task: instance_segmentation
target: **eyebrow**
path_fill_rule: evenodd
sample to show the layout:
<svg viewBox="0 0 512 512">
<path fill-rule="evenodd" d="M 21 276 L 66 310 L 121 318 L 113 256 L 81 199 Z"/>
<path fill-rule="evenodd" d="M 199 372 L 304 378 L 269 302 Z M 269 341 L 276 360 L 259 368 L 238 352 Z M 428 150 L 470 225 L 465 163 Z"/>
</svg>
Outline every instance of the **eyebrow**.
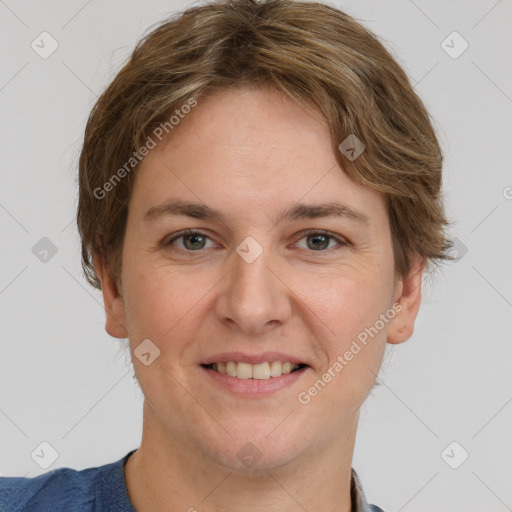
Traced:
<svg viewBox="0 0 512 512">
<path fill-rule="evenodd" d="M 287 209 L 280 212 L 276 220 L 276 224 L 288 221 L 326 217 L 345 217 L 367 225 L 371 221 L 367 215 L 348 206 L 337 202 L 326 202 L 328 203 L 314 204 L 296 203 Z M 143 215 L 143 221 L 148 222 L 153 221 L 162 217 L 171 216 L 185 216 L 202 220 L 218 221 L 225 222 L 226 216 L 222 212 L 204 204 L 180 200 L 170 200 L 163 204 L 149 208 Z"/>
</svg>

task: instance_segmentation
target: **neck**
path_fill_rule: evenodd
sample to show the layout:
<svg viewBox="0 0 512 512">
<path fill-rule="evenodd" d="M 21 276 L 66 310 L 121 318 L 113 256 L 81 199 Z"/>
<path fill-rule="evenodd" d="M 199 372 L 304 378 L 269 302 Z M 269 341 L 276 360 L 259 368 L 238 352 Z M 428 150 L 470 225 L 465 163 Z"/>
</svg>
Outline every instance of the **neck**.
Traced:
<svg viewBox="0 0 512 512">
<path fill-rule="evenodd" d="M 128 460 L 125 467 L 125 476 L 129 496 L 136 512 L 146 512 L 158 510 L 163 512 L 181 510 L 191 512 L 229 512 L 234 511 L 257 512 L 277 510 L 284 512 L 303 510 L 327 510 L 335 512 L 350 512 L 352 508 L 350 494 L 351 468 L 357 421 L 341 434 L 335 444 L 318 448 L 312 453 L 298 456 L 291 462 L 279 467 L 270 467 L 254 472 L 234 470 L 219 464 L 180 440 L 173 439 L 162 429 L 151 408 L 144 402 L 144 422 L 141 446 Z"/>
</svg>

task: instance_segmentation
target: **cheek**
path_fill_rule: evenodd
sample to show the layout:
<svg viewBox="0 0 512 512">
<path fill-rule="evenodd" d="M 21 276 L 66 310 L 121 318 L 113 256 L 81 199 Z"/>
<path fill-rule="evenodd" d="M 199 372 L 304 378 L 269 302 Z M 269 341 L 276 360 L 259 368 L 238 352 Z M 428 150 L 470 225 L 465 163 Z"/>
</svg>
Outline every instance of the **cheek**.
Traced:
<svg viewBox="0 0 512 512">
<path fill-rule="evenodd" d="M 331 417 L 332 428 L 356 413 L 368 395 L 374 383 L 381 364 L 386 345 L 386 334 L 387 324 L 380 319 L 390 306 L 385 293 L 375 285 L 375 281 L 365 281 L 353 278 L 331 283 L 331 290 L 318 301 L 315 313 L 319 318 L 318 325 L 326 326 L 314 333 L 323 356 L 321 365 L 305 384 L 297 398 L 301 407 L 305 405 L 312 416 L 326 417 L 326 410 Z"/>
<path fill-rule="evenodd" d="M 132 271 L 125 287 L 130 334 L 134 339 L 145 338 L 150 338 L 159 346 L 178 329 L 182 326 L 181 321 L 193 309 L 193 305 L 199 300 L 199 292 L 194 293 L 195 285 L 180 278 L 178 272 L 167 267 L 148 268 L 147 265 L 136 268 L 132 266 Z"/>
<path fill-rule="evenodd" d="M 297 295 L 301 297 L 307 297 L 305 304 L 323 323 L 325 330 L 333 339 L 344 340 L 355 336 L 362 330 L 373 325 L 381 313 L 385 312 L 390 306 L 390 301 L 393 291 L 392 280 L 376 265 L 374 271 L 364 273 L 345 270 L 320 277 L 307 278 L 302 275 L 297 278 L 293 288 L 298 291 Z"/>
<path fill-rule="evenodd" d="M 125 289 L 128 300 L 128 318 L 130 330 L 130 345 L 134 354 L 132 358 L 137 379 L 146 397 L 153 403 L 166 403 L 171 395 L 176 398 L 180 396 L 180 386 L 176 383 L 182 380 L 182 355 L 190 344 L 199 323 L 195 318 L 195 309 L 205 292 L 203 288 L 170 267 L 157 266 L 153 267 L 146 266 L 133 269 Z M 136 350 L 139 344 L 148 338 L 160 351 L 157 358 L 148 367 L 136 360 Z"/>
<path fill-rule="evenodd" d="M 314 324 L 311 328 L 319 348 L 322 353 L 321 366 L 314 379 L 324 375 L 331 391 L 323 393 L 323 398 L 329 401 L 343 402 L 347 406 L 361 403 L 372 386 L 381 363 L 386 344 L 386 335 L 391 315 L 385 316 L 389 311 L 393 288 L 391 270 L 375 264 L 371 271 L 359 272 L 351 269 L 318 279 L 313 280 L 301 278 L 296 280 L 294 288 L 298 290 L 301 297 L 308 297 L 305 310 Z"/>
<path fill-rule="evenodd" d="M 197 352 L 201 338 L 200 333 L 205 317 L 213 307 L 212 300 L 215 296 L 215 288 L 224 272 L 200 272 L 169 265 L 155 265 L 151 266 L 147 265 L 133 266 L 126 288 L 126 295 L 129 301 L 128 318 L 131 345 L 134 349 L 142 340 L 148 338 L 157 345 L 163 357 L 159 358 L 159 364 L 164 364 L 175 371 L 181 372 L 180 366 L 187 366 L 191 360 L 191 352 Z"/>
</svg>

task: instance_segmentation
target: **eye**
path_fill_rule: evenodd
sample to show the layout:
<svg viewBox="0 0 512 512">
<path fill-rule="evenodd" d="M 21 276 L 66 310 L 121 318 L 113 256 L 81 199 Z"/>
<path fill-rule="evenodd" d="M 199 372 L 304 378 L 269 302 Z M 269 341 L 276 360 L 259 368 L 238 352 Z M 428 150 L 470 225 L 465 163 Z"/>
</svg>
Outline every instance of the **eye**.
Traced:
<svg viewBox="0 0 512 512">
<path fill-rule="evenodd" d="M 198 251 L 209 247 L 205 246 L 207 240 L 211 241 L 210 238 L 201 232 L 193 230 L 188 230 L 176 236 L 163 244 L 166 246 L 174 245 L 175 241 L 182 239 L 182 245 L 178 248 L 191 252 Z"/>
<path fill-rule="evenodd" d="M 216 244 L 206 235 L 200 231 L 192 230 L 183 231 L 162 245 L 167 246 L 177 246 L 178 248 L 187 252 L 197 252 L 206 249 L 216 247 Z M 315 230 L 305 232 L 299 241 L 306 239 L 306 247 L 298 247 L 315 252 L 327 252 L 326 249 L 332 249 L 331 242 L 335 241 L 340 246 L 345 246 L 349 243 L 342 238 L 333 235 L 327 232 Z M 207 246 L 208 239 L 212 245 Z M 175 243 L 179 240 L 181 240 L 180 244 Z"/>
<path fill-rule="evenodd" d="M 338 245 L 343 246 L 348 245 L 347 241 L 343 239 L 330 234 L 328 232 L 311 230 L 305 233 L 300 240 L 306 239 L 307 240 L 305 248 L 311 250 L 315 252 L 326 252 L 325 249 L 332 249 L 333 246 L 329 247 L 330 241 L 334 241 L 338 242 Z"/>
</svg>

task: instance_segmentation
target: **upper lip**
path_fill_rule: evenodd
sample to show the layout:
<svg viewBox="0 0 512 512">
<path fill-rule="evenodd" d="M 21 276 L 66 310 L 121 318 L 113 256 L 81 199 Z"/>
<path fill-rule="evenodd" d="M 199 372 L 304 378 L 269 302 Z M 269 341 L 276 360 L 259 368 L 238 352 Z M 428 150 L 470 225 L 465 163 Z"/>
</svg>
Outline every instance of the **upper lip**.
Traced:
<svg viewBox="0 0 512 512">
<path fill-rule="evenodd" d="M 307 364 L 305 361 L 292 355 L 273 351 L 271 352 L 265 352 L 257 354 L 253 354 L 241 352 L 228 352 L 216 354 L 201 361 L 200 365 L 206 365 L 219 362 L 230 362 L 228 361 L 242 362 L 252 364 L 259 364 L 259 363 L 275 361 L 289 362 L 293 364 Z"/>
</svg>

